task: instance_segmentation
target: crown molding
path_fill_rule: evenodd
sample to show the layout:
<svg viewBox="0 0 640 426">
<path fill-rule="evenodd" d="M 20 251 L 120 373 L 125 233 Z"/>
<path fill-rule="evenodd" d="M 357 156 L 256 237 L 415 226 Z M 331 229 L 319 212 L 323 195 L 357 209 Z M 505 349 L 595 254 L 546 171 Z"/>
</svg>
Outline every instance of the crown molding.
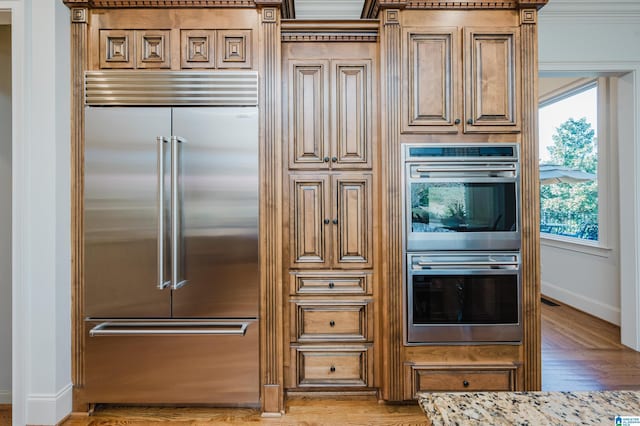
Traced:
<svg viewBox="0 0 640 426">
<path fill-rule="evenodd" d="M 255 8 L 257 3 L 280 4 L 282 1 L 273 1 L 263 2 L 251 0 L 63 0 L 65 5 L 70 8 L 77 8 L 81 7 L 88 8 L 224 8 Z"/>
<path fill-rule="evenodd" d="M 403 9 L 427 10 L 432 9 L 462 9 L 466 10 L 481 9 L 540 9 L 548 3 L 548 0 L 438 0 L 427 1 L 411 0 L 365 0 L 361 17 L 364 18 L 373 19 L 378 17 L 380 10 L 390 8 Z"/>
<path fill-rule="evenodd" d="M 371 42 L 377 41 L 379 28 L 379 22 L 374 20 L 281 20 L 281 38 L 283 42 L 326 42 L 330 41 L 341 42 L 352 42 L 356 41 Z"/>
</svg>

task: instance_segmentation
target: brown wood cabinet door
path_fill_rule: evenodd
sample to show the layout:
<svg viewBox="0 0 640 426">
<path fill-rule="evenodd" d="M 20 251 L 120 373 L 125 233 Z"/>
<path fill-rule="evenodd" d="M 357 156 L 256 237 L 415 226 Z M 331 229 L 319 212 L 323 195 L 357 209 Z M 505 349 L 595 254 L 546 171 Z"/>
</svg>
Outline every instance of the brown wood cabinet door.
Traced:
<svg viewBox="0 0 640 426">
<path fill-rule="evenodd" d="M 459 79 L 459 56 L 458 27 L 443 27 L 429 30 L 408 28 L 403 31 L 403 55 L 406 59 L 403 65 L 403 89 L 405 95 L 402 99 L 402 129 L 404 133 L 445 132 L 456 133 L 460 122 L 460 112 L 459 103 L 461 88 L 461 83 Z"/>
<path fill-rule="evenodd" d="M 464 132 L 516 132 L 520 131 L 519 108 L 519 80 L 519 28 L 465 28 L 464 32 L 465 54 L 465 115 Z"/>
<path fill-rule="evenodd" d="M 317 268 L 329 265 L 329 253 L 327 230 L 330 225 L 330 212 L 328 207 L 329 193 L 329 179 L 328 175 L 298 174 L 290 175 L 290 241 L 291 265 L 295 268 Z"/>
<path fill-rule="evenodd" d="M 372 211 L 371 188 L 371 174 L 350 174 L 346 173 L 332 176 L 332 186 L 335 192 L 335 206 L 333 210 L 334 214 L 332 221 L 334 239 L 333 262 L 334 267 L 341 268 L 371 268 L 372 238 Z"/>
<path fill-rule="evenodd" d="M 289 121 L 289 169 L 310 169 L 329 168 L 330 160 L 329 137 L 329 79 L 328 74 L 329 62 L 325 60 L 291 60 L 289 64 L 289 95 L 288 99 Z"/>
<path fill-rule="evenodd" d="M 332 64 L 333 71 L 331 84 L 334 101 L 332 105 L 332 121 L 331 167 L 335 169 L 344 168 L 371 168 L 370 140 L 371 136 L 371 106 L 372 102 L 371 83 L 371 60 L 360 60 L 340 61 L 334 60 Z"/>
</svg>

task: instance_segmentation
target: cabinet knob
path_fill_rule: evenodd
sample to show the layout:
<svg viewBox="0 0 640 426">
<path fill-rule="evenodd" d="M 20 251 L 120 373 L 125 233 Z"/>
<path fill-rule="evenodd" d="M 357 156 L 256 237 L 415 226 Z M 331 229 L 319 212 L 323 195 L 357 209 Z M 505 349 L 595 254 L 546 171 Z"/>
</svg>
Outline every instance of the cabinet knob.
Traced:
<svg viewBox="0 0 640 426">
<path fill-rule="evenodd" d="M 335 285 L 334 282 L 329 282 L 328 287 L 331 289 L 333 289 Z"/>
<path fill-rule="evenodd" d="M 332 372 L 332 373 L 336 371 L 336 370 L 335 366 L 331 366 L 330 368 L 330 372 Z"/>
<path fill-rule="evenodd" d="M 334 164 L 335 163 L 338 161 L 338 158 L 334 156 L 334 158 L 333 156 L 331 160 Z"/>
<path fill-rule="evenodd" d="M 335 321 L 331 320 L 329 323 L 330 327 L 334 327 L 335 325 Z"/>
<path fill-rule="evenodd" d="M 469 118 L 467 121 L 467 124 L 472 125 L 473 123 L 473 119 Z"/>
<path fill-rule="evenodd" d="M 459 123 L 460 125 L 461 121 L 458 117 L 456 120 L 455 118 L 454 124 L 458 125 Z"/>
<path fill-rule="evenodd" d="M 334 224 L 338 224 L 338 219 L 333 219 L 332 223 Z"/>
<path fill-rule="evenodd" d="M 469 382 L 466 380 L 463 381 L 463 386 L 466 387 L 470 386 L 469 385 Z"/>
<path fill-rule="evenodd" d="M 327 156 L 325 157 L 324 157 L 323 161 L 325 162 L 329 162 L 330 160 L 331 159 Z"/>
<path fill-rule="evenodd" d="M 330 223 L 330 221 L 327 217 L 327 219 L 324 219 L 324 224 L 326 224 L 326 225 Z"/>
</svg>

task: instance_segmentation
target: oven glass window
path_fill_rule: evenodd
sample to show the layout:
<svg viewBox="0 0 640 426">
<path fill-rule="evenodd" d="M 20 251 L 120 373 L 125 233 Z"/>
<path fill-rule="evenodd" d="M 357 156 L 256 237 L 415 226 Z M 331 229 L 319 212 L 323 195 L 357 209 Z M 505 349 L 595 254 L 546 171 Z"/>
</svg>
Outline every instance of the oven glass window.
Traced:
<svg viewBox="0 0 640 426">
<path fill-rule="evenodd" d="M 413 275 L 413 324 L 518 324 L 518 302 L 517 275 Z"/>
<path fill-rule="evenodd" d="M 516 194 L 515 183 L 510 182 L 498 183 L 461 183 L 413 182 L 411 186 L 411 221 L 413 233 L 434 232 L 511 232 L 516 231 Z"/>
</svg>

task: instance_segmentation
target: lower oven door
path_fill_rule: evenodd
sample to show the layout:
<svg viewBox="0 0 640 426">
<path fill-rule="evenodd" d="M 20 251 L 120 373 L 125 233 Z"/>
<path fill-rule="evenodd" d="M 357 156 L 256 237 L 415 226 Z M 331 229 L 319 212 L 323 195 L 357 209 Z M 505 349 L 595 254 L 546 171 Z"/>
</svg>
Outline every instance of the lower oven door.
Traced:
<svg viewBox="0 0 640 426">
<path fill-rule="evenodd" d="M 514 343 L 522 340 L 522 321 L 520 256 L 516 253 L 456 253 L 439 252 L 431 253 L 407 254 L 407 285 L 406 290 L 407 312 L 407 344 L 471 343 L 494 342 Z"/>
</svg>

